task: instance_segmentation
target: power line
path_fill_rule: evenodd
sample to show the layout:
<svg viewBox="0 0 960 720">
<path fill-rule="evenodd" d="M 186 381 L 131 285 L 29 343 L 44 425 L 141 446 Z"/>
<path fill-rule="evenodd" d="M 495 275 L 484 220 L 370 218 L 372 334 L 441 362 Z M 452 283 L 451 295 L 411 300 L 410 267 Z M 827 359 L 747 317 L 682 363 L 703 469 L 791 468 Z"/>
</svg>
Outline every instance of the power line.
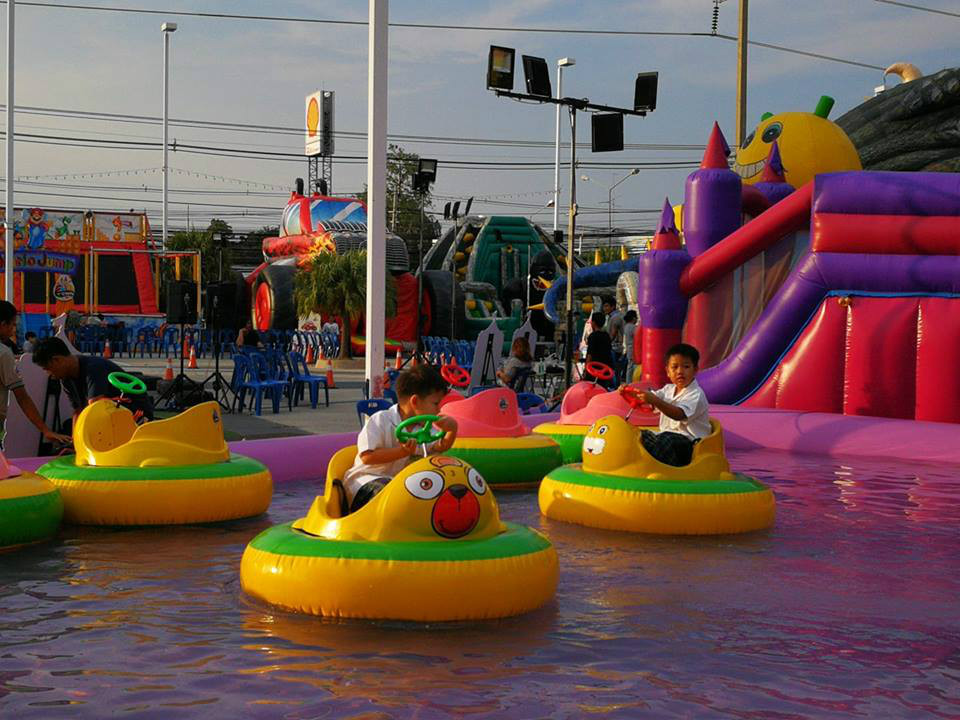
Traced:
<svg viewBox="0 0 960 720">
<path fill-rule="evenodd" d="M 568 28 L 507 27 L 464 25 L 451 25 L 432 23 L 403 23 L 391 22 L 389 27 L 415 29 L 478 32 L 558 34 L 638 37 L 645 36 L 717 38 L 737 42 L 737 37 L 707 32 L 608 30 L 600 29 Z M 191 11 L 178 11 L 110 6 L 96 6 L 66 3 L 47 3 L 18 0 L 18 5 L 45 8 L 68 9 L 88 11 L 191 17 L 210 19 L 223 19 L 320 24 L 347 26 L 366 26 L 368 22 L 360 20 L 343 20 L 312 18 L 296 18 L 283 16 L 253 15 Z M 793 54 L 875 70 L 885 68 L 860 62 L 748 39 L 748 44 Z M 0 0 L 0 4 L 5 4 L 4 0 Z M 878 0 L 886 2 L 891 0 Z"/>
<path fill-rule="evenodd" d="M 553 142 L 525 139 L 506 139 L 404 134 L 388 134 L 388 140 L 424 143 L 477 145 L 505 147 L 540 147 L 553 149 Z M 59 117 L 66 117 L 140 124 L 160 125 L 163 119 L 153 116 L 17 105 L 16 112 L 20 113 Z M 198 128 L 229 131 L 284 134 L 303 136 L 304 128 L 179 118 L 173 118 L 168 121 L 171 126 Z M 639 150 L 686 150 L 703 152 L 705 144 L 627 143 L 623 148 Z M 337 130 L 334 136 L 366 141 L 366 132 Z M 582 142 L 577 147 L 590 147 L 589 143 Z M 7 106 L 0 104 L 0 110 L 5 111 Z"/>
<path fill-rule="evenodd" d="M 947 16 L 960 18 L 960 13 L 943 10 L 901 2 L 893 0 L 875 0 L 875 2 L 897 6 L 909 9 Z"/>
</svg>

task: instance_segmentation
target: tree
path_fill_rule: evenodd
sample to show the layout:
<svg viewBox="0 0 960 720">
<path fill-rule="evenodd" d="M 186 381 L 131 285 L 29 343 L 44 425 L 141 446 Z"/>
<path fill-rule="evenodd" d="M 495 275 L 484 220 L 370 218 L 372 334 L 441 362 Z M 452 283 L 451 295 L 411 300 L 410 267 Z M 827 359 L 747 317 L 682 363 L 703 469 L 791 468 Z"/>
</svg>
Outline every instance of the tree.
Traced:
<svg viewBox="0 0 960 720">
<path fill-rule="evenodd" d="M 233 276 L 230 266 L 232 261 L 232 250 L 225 238 L 233 233 L 231 226 L 224 221 L 214 218 L 206 230 L 191 230 L 175 232 L 167 241 L 167 250 L 199 250 L 201 254 L 201 282 L 204 287 L 213 282 L 217 282 L 220 276 L 221 248 L 222 256 L 223 280 L 230 280 Z M 187 258 L 181 262 L 181 278 L 192 278 L 193 258 Z M 165 276 L 172 276 L 172 271 L 167 270 Z M 214 236 L 219 235 L 219 243 Z"/>
<path fill-rule="evenodd" d="M 408 152 L 398 145 L 390 144 L 388 150 L 386 185 L 387 195 L 386 199 L 387 227 L 406 242 L 412 267 L 417 264 L 420 256 L 417 249 L 421 228 L 421 201 L 423 205 L 422 230 L 423 244 L 419 251 L 426 252 L 429 248 L 432 241 L 440 236 L 440 223 L 430 215 L 432 200 L 429 190 L 422 193 L 415 192 L 412 187 L 412 176 L 416 171 L 420 155 Z M 366 189 L 356 197 L 366 201 L 367 195 Z"/>
<path fill-rule="evenodd" d="M 336 318 L 341 328 L 339 358 L 344 359 L 350 357 L 351 323 L 359 318 L 366 306 L 366 251 L 352 251 L 343 254 L 321 253 L 311 258 L 311 266 L 300 269 L 295 275 L 294 295 L 298 313 L 302 317 L 314 312 Z M 386 272 L 386 315 L 394 315 L 396 306 L 396 291 L 393 276 Z"/>
</svg>

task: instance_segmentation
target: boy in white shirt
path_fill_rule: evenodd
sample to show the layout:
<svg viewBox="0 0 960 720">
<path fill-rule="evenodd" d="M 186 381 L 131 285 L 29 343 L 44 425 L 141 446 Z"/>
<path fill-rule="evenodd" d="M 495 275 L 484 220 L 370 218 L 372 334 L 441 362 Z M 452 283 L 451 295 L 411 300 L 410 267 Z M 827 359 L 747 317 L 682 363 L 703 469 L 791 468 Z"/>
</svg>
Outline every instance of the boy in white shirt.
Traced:
<svg viewBox="0 0 960 720">
<path fill-rule="evenodd" d="M 642 431 L 642 441 L 645 448 L 652 456 L 663 463 L 675 466 L 682 466 L 690 463 L 695 442 L 709 435 L 711 431 L 709 421 L 709 402 L 695 378 L 698 371 L 699 351 L 689 344 L 680 343 L 669 348 L 666 354 L 666 373 L 671 382 L 659 390 L 642 392 L 643 400 L 660 412 L 659 432 Z"/>
<path fill-rule="evenodd" d="M 398 404 L 372 415 L 359 434 L 357 441 L 357 456 L 353 466 L 344 474 L 343 485 L 350 503 L 350 513 L 354 512 L 367 503 L 398 473 L 414 460 L 419 447 L 414 439 L 401 444 L 396 435 L 396 428 L 403 420 L 420 415 L 438 415 L 440 403 L 447 392 L 447 385 L 436 369 L 429 365 L 421 364 L 405 370 L 396 379 Z M 456 438 L 457 424 L 452 417 L 442 416 L 433 424 L 445 433 L 441 439 L 425 447 L 427 453 L 443 453 L 451 447 Z"/>
</svg>

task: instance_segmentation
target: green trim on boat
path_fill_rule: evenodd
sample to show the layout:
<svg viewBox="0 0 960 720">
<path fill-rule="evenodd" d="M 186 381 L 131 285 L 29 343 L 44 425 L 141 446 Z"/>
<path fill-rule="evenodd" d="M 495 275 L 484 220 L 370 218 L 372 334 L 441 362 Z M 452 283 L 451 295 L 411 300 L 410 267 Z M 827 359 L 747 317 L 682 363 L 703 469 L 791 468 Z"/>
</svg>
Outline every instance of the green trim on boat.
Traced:
<svg viewBox="0 0 960 720">
<path fill-rule="evenodd" d="M 552 545 L 545 537 L 527 527 L 506 522 L 507 531 L 491 538 L 480 540 L 446 540 L 415 542 L 383 542 L 330 540 L 309 535 L 291 528 L 292 522 L 269 528 L 258 535 L 249 543 L 251 548 L 278 555 L 306 557 L 381 560 L 407 562 L 445 562 L 486 560 L 527 555 L 548 549 Z"/>
<path fill-rule="evenodd" d="M 562 453 L 560 447 L 550 445 L 532 448 L 505 447 L 501 449 L 489 448 L 459 448 L 454 446 L 443 454 L 461 459 L 475 468 L 491 487 L 506 485 L 537 484 L 550 471 L 562 465 Z"/>
<path fill-rule="evenodd" d="M 0 501 L 0 547 L 15 546 L 35 542 L 53 537 L 57 533 L 63 514 L 63 502 L 58 489 L 50 492 L 8 499 Z"/>
<path fill-rule="evenodd" d="M 230 477 L 252 475 L 266 471 L 266 467 L 258 461 L 241 455 L 231 455 L 229 461 L 205 465 L 191 465 L 163 467 L 157 466 L 143 467 L 81 466 L 75 464 L 75 455 L 61 457 L 45 464 L 37 470 L 37 474 L 52 480 L 96 481 L 101 480 L 110 482 L 199 479 Z"/>
<path fill-rule="evenodd" d="M 734 480 L 658 480 L 592 473 L 583 470 L 582 464 L 566 465 L 551 472 L 548 477 L 552 481 L 582 486 L 621 490 L 626 492 L 675 494 L 684 495 L 738 494 L 769 491 L 768 487 L 753 478 L 737 473 Z"/>
</svg>

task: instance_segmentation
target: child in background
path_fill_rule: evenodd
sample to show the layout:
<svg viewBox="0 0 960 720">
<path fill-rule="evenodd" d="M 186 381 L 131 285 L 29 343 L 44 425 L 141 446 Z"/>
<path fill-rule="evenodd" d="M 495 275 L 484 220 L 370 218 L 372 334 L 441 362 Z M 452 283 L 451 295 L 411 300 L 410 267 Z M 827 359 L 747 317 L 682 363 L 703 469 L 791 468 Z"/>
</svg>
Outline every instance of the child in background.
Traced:
<svg viewBox="0 0 960 720">
<path fill-rule="evenodd" d="M 626 370 L 623 382 L 626 384 L 632 383 L 636 365 L 634 358 L 634 338 L 638 316 L 636 311 L 632 310 L 628 310 L 623 317 L 624 323 L 624 348 L 626 363 Z"/>
<path fill-rule="evenodd" d="M 596 312 L 591 315 L 590 323 L 593 328 L 587 342 L 586 361 L 600 363 L 614 369 L 614 360 L 610 335 L 603 328 L 606 318 L 602 312 Z M 598 384 L 608 388 L 616 387 L 616 375 L 608 380 L 598 380 Z"/>
<path fill-rule="evenodd" d="M 510 357 L 505 361 L 502 369 L 496 372 L 497 377 L 503 385 L 512 388 L 514 387 L 514 381 L 519 370 L 532 368 L 533 359 L 529 343 L 526 337 L 520 336 L 515 339 L 512 344 Z"/>
<path fill-rule="evenodd" d="M 37 337 L 36 333 L 32 331 L 27 331 L 24 337 L 23 354 L 32 353 L 34 348 L 37 341 Z"/>
<path fill-rule="evenodd" d="M 698 371 L 699 352 L 692 346 L 682 342 L 669 348 L 665 356 L 667 377 L 672 381 L 659 390 L 642 392 L 643 400 L 661 413 L 658 432 L 642 430 L 642 440 L 644 447 L 654 458 L 668 465 L 681 466 L 689 464 L 692 458 L 694 444 L 710 434 L 708 400 L 695 378 Z"/>
<path fill-rule="evenodd" d="M 372 415 L 357 437 L 357 455 L 354 464 L 344 475 L 343 484 L 350 503 L 350 512 L 354 512 L 366 504 L 381 491 L 392 478 L 414 460 L 419 445 L 413 440 L 402 443 L 396 437 L 395 430 L 403 420 L 420 415 L 438 415 L 439 405 L 447 391 L 447 385 L 435 368 L 425 363 L 405 370 L 396 379 L 397 404 Z M 427 453 L 442 453 L 451 447 L 457 435 L 457 423 L 452 417 L 443 416 L 433 424 L 445 432 L 443 438 L 426 447 Z"/>
</svg>

